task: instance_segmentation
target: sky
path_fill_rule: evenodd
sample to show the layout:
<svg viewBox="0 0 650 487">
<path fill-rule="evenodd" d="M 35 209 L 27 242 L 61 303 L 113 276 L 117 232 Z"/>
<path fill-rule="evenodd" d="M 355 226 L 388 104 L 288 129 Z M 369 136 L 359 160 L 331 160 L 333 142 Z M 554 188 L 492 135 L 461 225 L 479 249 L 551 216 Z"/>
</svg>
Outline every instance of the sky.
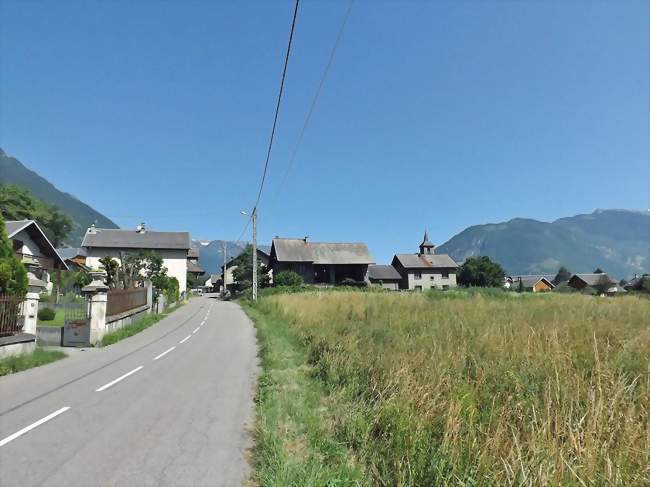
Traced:
<svg viewBox="0 0 650 487">
<path fill-rule="evenodd" d="M 547 221 L 600 208 L 650 208 L 650 1 L 354 1 L 330 69 L 301 144 L 295 146 L 350 2 L 346 1 L 301 0 L 268 178 L 259 207 L 258 241 L 269 244 L 273 236 L 309 236 L 314 241 L 366 241 L 378 264 L 388 262 L 395 252 L 415 252 L 426 227 L 431 241 L 439 245 L 470 225 L 527 217 Z M 151 229 L 189 231 L 194 239 L 237 239 L 247 219 L 239 213 L 254 205 L 266 154 L 293 10 L 292 1 L 0 1 L 0 147 L 63 190 L 69 192 L 128 229 L 144 220 Z"/>
</svg>

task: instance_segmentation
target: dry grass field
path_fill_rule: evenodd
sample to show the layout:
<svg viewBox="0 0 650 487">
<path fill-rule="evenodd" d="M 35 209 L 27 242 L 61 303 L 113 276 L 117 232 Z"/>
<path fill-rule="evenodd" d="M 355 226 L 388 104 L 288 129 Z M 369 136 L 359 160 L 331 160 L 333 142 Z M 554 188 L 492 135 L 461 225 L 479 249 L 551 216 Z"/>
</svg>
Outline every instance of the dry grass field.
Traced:
<svg viewBox="0 0 650 487">
<path fill-rule="evenodd" d="M 432 294 L 326 292 L 277 295 L 265 298 L 250 311 L 258 326 L 267 357 L 258 406 L 258 480 L 266 485 L 317 480 L 306 471 L 325 464 L 326 472 L 315 472 L 328 482 L 341 473 L 335 484 L 408 485 L 640 485 L 650 483 L 650 300 L 635 297 L 599 298 L 578 295 Z M 314 412 L 299 412 L 300 392 L 310 391 L 304 406 Z M 292 365 L 281 362 L 294 347 Z"/>
</svg>

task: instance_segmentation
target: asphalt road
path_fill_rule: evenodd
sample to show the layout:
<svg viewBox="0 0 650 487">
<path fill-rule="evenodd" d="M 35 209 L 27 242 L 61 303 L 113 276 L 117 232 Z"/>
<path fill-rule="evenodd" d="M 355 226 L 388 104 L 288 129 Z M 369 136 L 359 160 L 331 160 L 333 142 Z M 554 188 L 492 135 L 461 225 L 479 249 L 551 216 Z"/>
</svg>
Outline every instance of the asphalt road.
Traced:
<svg viewBox="0 0 650 487">
<path fill-rule="evenodd" d="M 253 398 L 257 367 L 255 329 L 237 304 L 202 297 L 191 299 L 188 304 L 141 333 L 109 347 L 74 352 L 66 359 L 0 379 L 0 485 L 9 487 L 28 486 L 239 486 L 248 479 L 249 469 L 246 459 L 253 416 Z"/>
</svg>

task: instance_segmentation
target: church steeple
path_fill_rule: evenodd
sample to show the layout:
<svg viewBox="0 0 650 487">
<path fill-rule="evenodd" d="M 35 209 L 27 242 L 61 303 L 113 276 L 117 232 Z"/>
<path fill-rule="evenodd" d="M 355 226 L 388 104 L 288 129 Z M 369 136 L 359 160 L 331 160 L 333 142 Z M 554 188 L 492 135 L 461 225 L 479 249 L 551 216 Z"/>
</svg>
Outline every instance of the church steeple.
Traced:
<svg viewBox="0 0 650 487">
<path fill-rule="evenodd" d="M 428 233 L 425 229 L 423 240 L 419 247 L 420 249 L 420 254 L 430 254 L 434 253 L 433 250 L 435 246 L 431 243 L 429 242 Z"/>
</svg>

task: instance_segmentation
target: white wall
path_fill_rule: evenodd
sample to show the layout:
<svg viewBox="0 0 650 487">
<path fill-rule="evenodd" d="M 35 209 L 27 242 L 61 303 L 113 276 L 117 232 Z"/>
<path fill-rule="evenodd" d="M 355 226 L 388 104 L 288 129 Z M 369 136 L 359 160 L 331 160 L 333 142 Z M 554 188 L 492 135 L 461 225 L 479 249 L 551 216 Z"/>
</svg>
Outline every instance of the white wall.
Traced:
<svg viewBox="0 0 650 487">
<path fill-rule="evenodd" d="M 23 245 L 21 249 L 20 247 L 17 251 L 23 254 L 37 256 L 43 256 L 37 244 L 33 241 L 29 235 L 25 230 L 22 230 L 19 232 L 10 239 L 22 241 Z"/>
<path fill-rule="evenodd" d="M 433 288 L 442 289 L 446 285 L 452 288 L 457 286 L 456 277 L 455 273 L 450 272 L 448 278 L 443 278 L 440 270 L 432 270 L 428 271 L 423 269 L 421 272 L 421 279 L 415 279 L 416 272 L 410 269 L 408 271 L 408 289 L 414 290 L 416 286 L 421 286 L 422 290 L 433 289 Z"/>
<path fill-rule="evenodd" d="M 187 284 L 187 250 L 155 250 L 163 258 L 163 266 L 167 268 L 167 275 L 171 277 L 176 277 L 179 283 L 179 290 L 181 294 L 186 292 Z M 109 255 L 121 264 L 120 257 L 120 252 L 128 253 L 132 253 L 135 249 L 93 248 L 86 248 L 87 253 L 86 260 L 86 265 L 93 268 L 97 268 L 102 267 L 98 260 Z"/>
</svg>

